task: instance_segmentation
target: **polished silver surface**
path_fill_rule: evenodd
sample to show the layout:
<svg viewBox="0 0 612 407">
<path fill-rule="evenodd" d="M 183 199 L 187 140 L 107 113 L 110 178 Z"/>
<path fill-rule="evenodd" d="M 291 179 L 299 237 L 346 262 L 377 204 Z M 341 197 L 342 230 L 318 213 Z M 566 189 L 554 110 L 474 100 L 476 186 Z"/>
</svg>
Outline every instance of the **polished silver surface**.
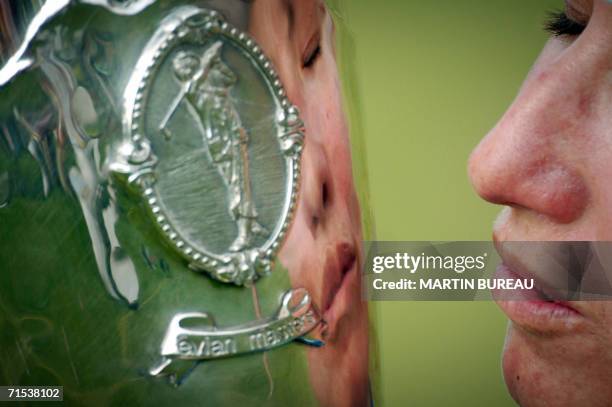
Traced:
<svg viewBox="0 0 612 407">
<path fill-rule="evenodd" d="M 97 268 L 102 284 L 92 277 L 73 291 L 79 305 L 72 311 L 80 313 L 84 307 L 80 289 L 102 285 L 110 296 L 127 306 L 126 316 L 98 323 L 112 327 L 107 352 L 99 351 L 100 358 L 117 357 L 115 339 L 126 332 L 128 317 L 134 329 L 121 339 L 122 352 L 126 340 L 137 345 L 132 348 L 130 365 L 114 364 L 117 369 L 147 369 L 160 355 L 164 360 L 149 372 L 154 376 L 169 376 L 180 381 L 180 365 L 268 350 L 295 341 L 318 347 L 323 343 L 303 336 L 322 322 L 305 289 L 293 289 L 283 296 L 279 312 L 264 320 L 259 314 L 273 311 L 278 297 L 290 287 L 286 275 L 249 289 L 232 287 L 249 285 L 271 270 L 273 260 L 288 229 L 296 203 L 304 129 L 297 110 L 289 101 L 272 65 L 252 38 L 227 21 L 247 21 L 248 1 L 203 0 L 208 9 L 166 1 L 140 0 L 124 1 L 45 1 L 24 30 L 16 30 L 12 38 L 24 40 L 0 71 L 0 92 L 7 102 L 0 110 L 5 119 L 0 131 L 15 161 L 25 155 L 34 162 L 34 178 L 41 180 L 40 206 L 49 205 L 53 214 L 68 206 L 83 235 L 74 236 L 69 247 L 87 254 L 91 271 L 82 266 L 74 276 L 81 277 Z M 0 173 L 0 209 L 14 209 L 19 202 L 19 192 L 11 189 L 17 176 L 3 169 Z M 219 284 L 189 271 L 188 267 L 227 284 Z M 196 311 L 209 310 L 227 327 L 217 327 L 209 313 Z M 260 308 L 260 295 L 271 308 Z M 83 328 L 77 338 L 96 330 Z M 103 294 L 92 303 L 104 305 Z M 57 196 L 73 198 L 64 204 Z M 51 222 L 40 230 L 56 228 Z M 161 351 L 153 351 L 163 339 Z M 64 272 L 64 264 L 54 272 Z"/>
<path fill-rule="evenodd" d="M 31 53 L 30 45 L 46 24 L 52 21 L 54 17 L 65 11 L 68 7 L 77 3 L 89 4 L 102 7 L 118 15 L 131 15 L 139 13 L 157 0 L 128 0 L 124 1 L 110 0 L 53 0 L 51 1 L 45 1 L 36 14 L 32 16 L 32 19 L 27 26 L 23 40 L 16 51 L 8 60 L 0 70 L 0 87 L 6 84 L 14 78 L 21 72 L 33 66 L 35 59 L 29 52 Z"/>
<path fill-rule="evenodd" d="M 294 341 L 312 331 L 321 321 L 319 314 L 314 307 L 310 296 L 305 289 L 294 289 L 289 291 L 282 297 L 280 308 L 276 314 L 266 319 L 256 320 L 246 324 L 228 327 L 218 327 L 212 315 L 201 312 L 193 312 L 181 313 L 174 316 L 169 324 L 161 346 L 161 361 L 149 370 L 149 374 L 153 376 L 169 376 L 172 381 L 177 381 L 177 372 L 173 367 L 173 362 L 177 360 L 199 361 L 238 356 L 250 353 L 270 350 Z"/>
<path fill-rule="evenodd" d="M 188 261 L 192 269 L 206 272 L 219 281 L 241 285 L 247 284 L 270 272 L 272 259 L 286 232 L 296 201 L 303 130 L 296 108 L 289 103 L 279 79 L 270 62 L 250 37 L 229 24 L 217 12 L 187 6 L 176 9 L 164 19 L 142 52 L 124 92 L 123 118 L 124 138 L 116 147 L 107 168 L 122 177 L 142 195 L 158 228 L 169 244 Z"/>
</svg>

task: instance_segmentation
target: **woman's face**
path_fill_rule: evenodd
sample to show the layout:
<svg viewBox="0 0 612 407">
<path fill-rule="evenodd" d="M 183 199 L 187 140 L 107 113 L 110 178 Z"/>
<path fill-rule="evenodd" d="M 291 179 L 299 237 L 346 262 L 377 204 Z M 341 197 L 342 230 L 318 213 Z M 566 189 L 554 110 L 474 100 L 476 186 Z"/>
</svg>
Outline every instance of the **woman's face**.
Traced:
<svg viewBox="0 0 612 407">
<path fill-rule="evenodd" d="M 307 288 L 328 325 L 324 337 L 326 346 L 308 351 L 310 379 L 322 405 L 359 405 L 368 403 L 368 367 L 367 306 L 361 299 L 360 283 L 361 245 L 360 213 L 353 182 L 348 130 L 342 106 L 339 80 L 334 51 L 334 27 L 331 17 L 321 0 L 258 0 L 254 3 L 250 31 L 273 62 L 286 89 L 289 98 L 299 109 L 306 128 L 302 164 L 301 190 L 295 219 L 279 256 L 282 264 L 288 269 L 293 286 Z"/>
<path fill-rule="evenodd" d="M 552 35 L 525 81 L 516 99 L 499 122 L 472 153 L 469 165 L 470 177 L 477 192 L 488 201 L 505 206 L 494 226 L 494 239 L 498 241 L 573 241 L 612 240 L 612 2 L 604 0 L 566 0 L 565 14 L 554 20 Z M 577 405 L 608 406 L 612 403 L 612 302 L 574 302 L 567 305 L 551 304 L 539 308 L 533 304 L 500 301 L 499 305 L 511 320 L 504 351 L 503 364 L 506 382 L 514 398 L 522 405 L 573 406 Z"/>
</svg>

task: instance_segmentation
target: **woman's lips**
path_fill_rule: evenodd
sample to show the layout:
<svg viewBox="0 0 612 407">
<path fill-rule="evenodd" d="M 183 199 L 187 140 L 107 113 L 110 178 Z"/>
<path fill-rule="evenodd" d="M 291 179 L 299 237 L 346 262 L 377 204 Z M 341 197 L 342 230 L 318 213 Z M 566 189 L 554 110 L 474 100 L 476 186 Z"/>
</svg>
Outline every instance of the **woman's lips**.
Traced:
<svg viewBox="0 0 612 407">
<path fill-rule="evenodd" d="M 327 324 L 327 326 L 323 334 L 325 339 L 331 341 L 335 338 L 338 324 L 340 319 L 349 312 L 352 302 L 353 290 L 357 290 L 357 279 L 359 276 L 357 270 L 357 259 L 355 247 L 347 243 L 337 244 L 336 253 L 326 260 L 325 269 L 322 304 L 323 318 Z"/>
<path fill-rule="evenodd" d="M 512 321 L 517 326 L 527 331 L 542 334 L 561 334 L 578 330 L 586 323 L 586 318 L 570 302 L 564 301 L 552 300 L 537 288 L 537 281 L 533 289 L 517 290 L 512 291 L 512 300 L 504 299 L 504 293 L 497 291 L 492 291 L 493 297 L 502 310 Z M 497 269 L 494 277 L 504 279 L 525 279 L 519 274 L 502 262 Z M 538 279 L 533 275 L 527 278 Z"/>
</svg>

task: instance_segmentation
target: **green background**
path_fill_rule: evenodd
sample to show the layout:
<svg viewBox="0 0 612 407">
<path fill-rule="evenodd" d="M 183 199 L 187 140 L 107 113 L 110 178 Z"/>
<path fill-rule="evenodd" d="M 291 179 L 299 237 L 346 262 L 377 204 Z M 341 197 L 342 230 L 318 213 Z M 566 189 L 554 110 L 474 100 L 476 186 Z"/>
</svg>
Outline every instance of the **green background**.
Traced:
<svg viewBox="0 0 612 407">
<path fill-rule="evenodd" d="M 485 240 L 490 238 L 492 225 L 499 208 L 480 200 L 473 191 L 467 178 L 466 161 L 472 149 L 496 122 L 512 101 L 522 81 L 546 40 L 547 35 L 542 28 L 548 12 L 562 8 L 562 1 L 502 0 L 430 1 L 387 0 L 383 1 L 349 0 L 336 2 L 339 15 L 340 60 L 353 127 L 355 166 L 359 187 L 363 194 L 365 174 L 369 180 L 369 196 L 365 204 L 373 213 L 375 237 L 379 240 Z M 384 405 L 449 406 L 510 406 L 515 404 L 507 394 L 501 371 L 500 357 L 506 328 L 506 319 L 493 302 L 383 302 L 374 306 L 380 352 L 381 383 L 378 387 Z"/>
</svg>

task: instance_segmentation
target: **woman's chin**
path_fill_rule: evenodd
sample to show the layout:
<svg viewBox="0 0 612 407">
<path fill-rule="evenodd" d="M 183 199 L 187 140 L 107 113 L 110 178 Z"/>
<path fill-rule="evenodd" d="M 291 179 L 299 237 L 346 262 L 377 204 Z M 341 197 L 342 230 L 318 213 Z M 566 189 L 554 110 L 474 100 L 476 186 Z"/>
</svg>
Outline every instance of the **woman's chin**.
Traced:
<svg viewBox="0 0 612 407">
<path fill-rule="evenodd" d="M 353 318 L 343 318 L 338 325 L 337 336 L 333 342 L 327 342 L 323 347 L 309 349 L 308 358 L 311 383 L 321 405 L 346 406 L 368 406 L 369 389 L 367 321 L 359 321 L 360 317 L 355 318 L 355 314 L 350 316 Z"/>
<path fill-rule="evenodd" d="M 519 366 L 521 361 L 521 355 L 520 348 L 515 347 L 513 336 L 513 328 L 511 323 L 508 328 L 507 336 L 506 336 L 502 358 L 502 367 L 504 379 L 508 390 L 513 399 L 520 404 L 520 393 L 519 389 L 520 381 L 520 370 Z"/>
<path fill-rule="evenodd" d="M 502 364 L 504 377 L 508 390 L 515 401 L 522 406 L 556 406 L 560 407 L 584 405 L 593 406 L 609 406 L 612 399 L 612 389 L 609 384 L 612 373 L 612 366 L 601 343 L 588 335 L 582 335 L 578 337 L 553 337 L 526 331 L 522 328 L 511 324 L 508 329 L 503 352 Z"/>
</svg>

